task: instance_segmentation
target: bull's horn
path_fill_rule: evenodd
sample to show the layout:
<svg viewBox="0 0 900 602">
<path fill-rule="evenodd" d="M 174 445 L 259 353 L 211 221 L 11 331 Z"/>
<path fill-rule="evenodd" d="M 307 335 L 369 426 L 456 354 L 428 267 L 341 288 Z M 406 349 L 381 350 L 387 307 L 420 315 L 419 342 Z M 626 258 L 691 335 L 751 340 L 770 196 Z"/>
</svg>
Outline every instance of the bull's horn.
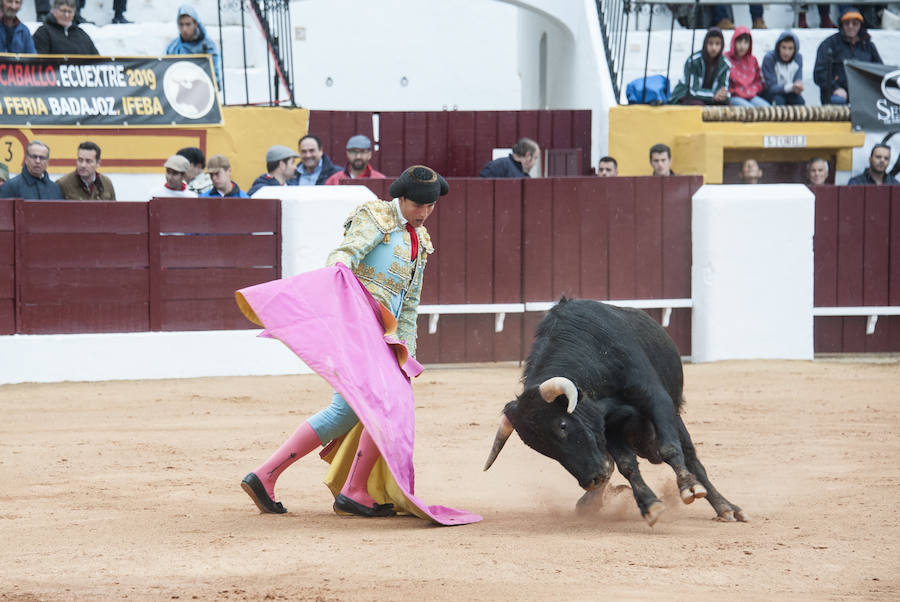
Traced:
<svg viewBox="0 0 900 602">
<path fill-rule="evenodd" d="M 486 462 L 483 471 L 488 470 L 493 463 L 513 431 L 514 431 L 514 428 L 505 414 L 503 415 L 495 437 L 490 454 Z"/>
<path fill-rule="evenodd" d="M 575 409 L 578 399 L 577 389 L 573 382 L 567 378 L 563 377 L 554 377 L 545 381 L 540 385 L 539 390 L 543 399 L 551 404 L 559 395 L 566 395 L 568 402 L 567 413 L 571 414 Z"/>
</svg>

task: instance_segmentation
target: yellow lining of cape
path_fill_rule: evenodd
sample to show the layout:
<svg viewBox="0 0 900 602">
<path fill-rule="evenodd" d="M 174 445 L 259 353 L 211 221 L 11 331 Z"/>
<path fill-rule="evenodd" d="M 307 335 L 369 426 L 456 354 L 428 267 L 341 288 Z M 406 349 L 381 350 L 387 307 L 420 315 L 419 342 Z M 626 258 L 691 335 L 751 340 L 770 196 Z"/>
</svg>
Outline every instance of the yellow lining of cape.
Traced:
<svg viewBox="0 0 900 602">
<path fill-rule="evenodd" d="M 392 503 L 399 514 L 411 514 L 426 520 L 432 520 L 405 496 L 390 472 L 382 456 L 377 461 L 370 474 L 367 484 L 367 488 L 370 495 L 377 504 Z M 324 482 L 335 498 L 340 493 L 347 478 L 357 450 L 360 436 L 363 428 L 362 423 L 358 422 L 347 434 L 343 436 L 328 454 L 322 457 L 330 465 Z"/>
</svg>

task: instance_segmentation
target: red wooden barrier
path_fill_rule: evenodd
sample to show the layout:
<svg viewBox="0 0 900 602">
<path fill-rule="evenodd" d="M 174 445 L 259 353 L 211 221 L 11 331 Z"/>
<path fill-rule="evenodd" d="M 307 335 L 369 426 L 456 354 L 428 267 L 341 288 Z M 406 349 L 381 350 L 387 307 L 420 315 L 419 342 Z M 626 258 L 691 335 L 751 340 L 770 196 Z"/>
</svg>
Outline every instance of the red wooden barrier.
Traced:
<svg viewBox="0 0 900 602">
<path fill-rule="evenodd" d="M 854 186 L 823 186 L 812 188 L 816 197 L 814 251 L 814 306 L 821 307 L 900 305 L 900 187 Z M 883 316 L 879 318 L 874 334 L 866 335 L 866 316 L 817 316 L 814 323 L 814 351 L 819 352 L 873 352 L 900 351 L 900 316 Z"/>
<path fill-rule="evenodd" d="M 535 139 L 545 151 L 550 176 L 591 174 L 591 110 L 550 110 L 544 111 L 459 111 L 427 112 L 381 112 L 311 111 L 308 131 L 321 139 L 326 153 L 340 166 L 346 163 L 346 142 L 353 134 L 365 134 L 378 144 L 371 162 L 376 169 L 390 176 L 399 175 L 406 166 L 417 164 L 428 165 L 446 177 L 474 177 L 492 157 L 493 148 L 510 148 L 521 136 Z M 378 116 L 378 138 L 374 136 L 373 115 Z"/>
<path fill-rule="evenodd" d="M 73 333 L 256 328 L 234 308 L 234 289 L 280 277 L 281 223 L 279 200 L 183 199 L 155 199 L 149 203 L 120 203 L 65 201 L 0 201 L 0 326 L 4 333 Z"/>
<path fill-rule="evenodd" d="M 482 304 L 556 301 L 563 294 L 575 298 L 628 299 L 691 298 L 691 196 L 702 183 L 700 176 L 681 177 L 510 179 L 448 178 L 451 192 L 440 200 L 427 225 L 436 249 L 425 275 L 422 304 Z M 506 315 L 503 332 L 495 333 L 493 314 L 441 315 L 436 334 L 427 334 L 427 316 L 421 316 L 419 323 L 418 355 L 422 361 L 443 363 L 512 360 L 522 359 L 529 348 L 536 325 L 543 315 L 539 312 Z M 675 309 L 668 329 L 683 355 L 690 354 L 690 309 Z M 357 184 L 369 186 L 380 198 L 387 198 L 388 180 L 353 180 Z M 650 310 L 650 314 L 661 321 L 661 310 Z"/>
<path fill-rule="evenodd" d="M 280 202 L 272 199 L 245 199 L 237 204 L 233 199 L 201 198 L 185 204 L 183 199 L 152 199 L 149 205 L 151 230 L 150 243 L 156 259 L 151 266 L 151 329 L 169 331 L 255 328 L 240 312 L 235 311 L 234 291 L 250 285 L 279 278 L 281 273 Z"/>
<path fill-rule="evenodd" d="M 0 335 L 16 333 L 15 310 L 16 287 L 15 276 L 15 241 L 14 200 L 0 200 Z"/>
<path fill-rule="evenodd" d="M 277 200 L 155 199 L 149 203 L 124 203 L 0 200 L 0 333 L 52 333 L 251 328 L 234 306 L 233 290 L 280 276 L 280 204 Z M 437 251 L 425 276 L 422 304 L 554 302 L 562 294 L 580 298 L 615 299 L 690 298 L 691 289 L 691 197 L 702 181 L 697 176 L 661 178 L 571 178 L 507 180 L 450 177 L 451 193 L 440 201 L 428 224 Z M 816 187 L 814 306 L 900 305 L 900 187 Z M 507 315 L 503 331 L 495 334 L 493 315 L 443 315 L 436 334 L 427 334 L 427 317 L 420 318 L 419 357 L 426 362 L 464 362 L 521 359 L 529 348 L 540 312 Z M 873 335 L 865 335 L 865 317 L 816 317 L 815 352 L 900 351 L 900 316 L 882 316 Z M 690 354 L 690 309 L 674 309 L 668 331 L 683 354 Z M 387 198 L 390 180 L 354 180 L 370 187 L 382 198 Z M 648 312 L 659 320 L 659 309 Z"/>
<path fill-rule="evenodd" d="M 28 334 L 144 331 L 148 329 L 148 285 L 147 212 L 145 204 L 78 201 L 30 201 L 16 200 L 15 204 L 17 297 L 17 332 Z"/>
</svg>

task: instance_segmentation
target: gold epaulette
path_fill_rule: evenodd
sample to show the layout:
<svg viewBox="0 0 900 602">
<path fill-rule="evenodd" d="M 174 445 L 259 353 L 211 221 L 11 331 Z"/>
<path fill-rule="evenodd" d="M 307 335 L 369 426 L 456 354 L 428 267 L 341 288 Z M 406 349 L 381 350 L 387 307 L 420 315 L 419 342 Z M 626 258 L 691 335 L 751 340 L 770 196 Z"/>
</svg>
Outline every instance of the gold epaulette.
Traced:
<svg viewBox="0 0 900 602">
<path fill-rule="evenodd" d="M 420 244 L 421 244 L 425 252 L 430 255 L 434 253 L 434 249 L 432 241 L 429 234 L 427 230 L 424 226 L 420 226 L 420 227 L 416 229 Z"/>
<path fill-rule="evenodd" d="M 388 202 L 376 199 L 365 202 L 357 207 L 346 221 L 344 225 L 346 229 L 356 216 L 361 212 L 367 213 L 382 233 L 389 233 L 398 229 L 399 225 L 392 205 Z"/>
</svg>

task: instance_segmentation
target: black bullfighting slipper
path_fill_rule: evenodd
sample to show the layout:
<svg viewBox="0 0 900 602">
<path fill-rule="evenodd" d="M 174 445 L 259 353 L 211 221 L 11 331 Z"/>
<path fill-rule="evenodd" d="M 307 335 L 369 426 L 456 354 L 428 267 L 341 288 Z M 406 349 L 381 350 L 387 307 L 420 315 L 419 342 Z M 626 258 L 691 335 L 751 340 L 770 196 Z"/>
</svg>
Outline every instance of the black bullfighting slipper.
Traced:
<svg viewBox="0 0 900 602">
<path fill-rule="evenodd" d="M 373 508 L 361 504 L 339 493 L 335 500 L 333 507 L 338 514 L 363 516 L 364 517 L 385 517 L 397 515 L 391 503 L 383 504 L 375 503 Z"/>
<path fill-rule="evenodd" d="M 245 476 L 241 483 L 241 487 L 249 496 L 262 513 L 283 514 L 287 512 L 286 508 L 279 502 L 273 501 L 266 491 L 262 483 L 255 473 L 252 472 Z"/>
</svg>

